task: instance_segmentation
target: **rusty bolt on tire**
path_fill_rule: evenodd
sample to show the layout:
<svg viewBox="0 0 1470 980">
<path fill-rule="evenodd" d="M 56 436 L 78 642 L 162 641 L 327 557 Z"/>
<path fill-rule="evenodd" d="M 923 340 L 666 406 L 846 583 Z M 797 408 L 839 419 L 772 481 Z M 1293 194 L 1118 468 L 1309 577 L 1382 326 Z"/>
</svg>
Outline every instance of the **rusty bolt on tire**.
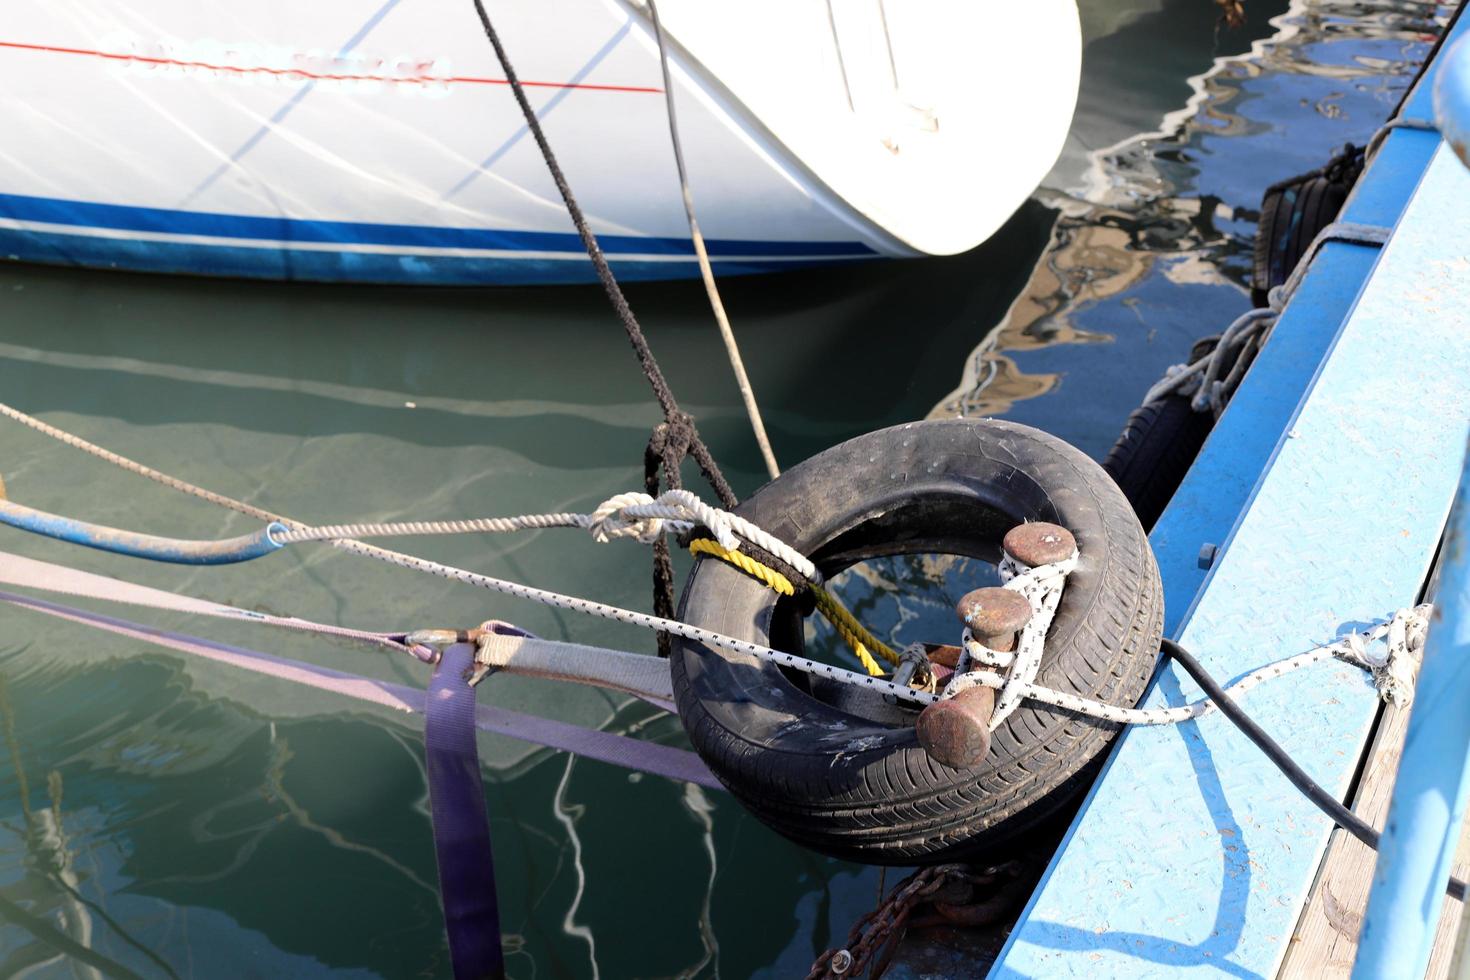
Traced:
<svg viewBox="0 0 1470 980">
<path fill-rule="evenodd" d="M 1004 551 L 1016 560 L 1030 567 L 1035 567 L 1065 560 L 1077 550 L 1075 538 L 1068 530 L 1057 525 L 1043 522 L 1030 522 L 1016 526 L 1004 536 L 1002 544 Z"/>
<path fill-rule="evenodd" d="M 919 742 L 929 756 L 942 764 L 957 768 L 972 768 L 980 764 L 988 753 L 990 742 L 989 722 L 994 710 L 995 692 L 987 687 L 972 687 L 951 698 L 926 706 L 917 718 L 916 731 Z M 1026 598 L 1015 591 L 999 588 L 984 588 L 968 593 L 957 605 L 956 610 L 976 640 L 997 651 L 1012 651 L 1015 646 L 1017 633 L 1030 619 L 1033 610 Z"/>
</svg>

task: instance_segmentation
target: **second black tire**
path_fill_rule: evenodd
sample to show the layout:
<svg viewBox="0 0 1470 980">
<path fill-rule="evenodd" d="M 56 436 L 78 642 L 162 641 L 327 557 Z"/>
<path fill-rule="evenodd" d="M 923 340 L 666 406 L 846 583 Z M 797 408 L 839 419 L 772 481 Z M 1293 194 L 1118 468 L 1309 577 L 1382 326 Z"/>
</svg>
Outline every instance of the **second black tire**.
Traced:
<svg viewBox="0 0 1470 980">
<path fill-rule="evenodd" d="M 1264 195 L 1254 244 L 1252 286 L 1252 303 L 1258 307 L 1267 306 L 1270 289 L 1285 283 L 1318 234 L 1336 219 L 1351 189 L 1351 183 L 1328 176 L 1313 176 L 1301 182 L 1272 188 Z"/>
<path fill-rule="evenodd" d="M 1214 424 L 1213 414 L 1195 411 L 1188 396 L 1171 395 L 1139 407 L 1130 414 L 1118 439 L 1104 460 L 1103 467 L 1114 479 L 1133 507 L 1144 529 L 1151 530 L 1180 486 L 1201 450 Z"/>
</svg>

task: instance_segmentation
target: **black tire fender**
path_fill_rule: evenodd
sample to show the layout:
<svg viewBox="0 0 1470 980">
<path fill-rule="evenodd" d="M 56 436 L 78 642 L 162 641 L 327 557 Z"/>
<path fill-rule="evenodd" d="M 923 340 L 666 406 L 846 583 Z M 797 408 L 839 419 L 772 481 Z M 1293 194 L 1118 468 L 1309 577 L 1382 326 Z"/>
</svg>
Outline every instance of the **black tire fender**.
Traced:
<svg viewBox="0 0 1470 980">
<path fill-rule="evenodd" d="M 744 502 L 736 511 L 811 557 L 826 576 L 867 558 L 898 553 L 951 553 L 995 562 L 1003 533 L 1025 520 L 1049 520 L 1073 531 L 1081 553 L 1048 636 L 1038 683 L 1111 703 L 1134 705 L 1144 690 L 1158 654 L 1163 611 L 1158 571 L 1143 531 L 1123 494 L 1095 462 L 1061 440 L 1025 426 L 994 420 L 947 420 L 915 423 L 874 432 L 838 445 L 794 467 Z M 1118 726 L 1032 702 L 1025 703 L 996 730 L 988 759 L 971 771 L 935 763 L 919 747 L 912 724 L 870 721 L 816 697 L 806 680 L 755 659 L 679 638 L 674 645 L 670 671 L 681 718 L 695 749 L 731 792 L 764 823 L 796 842 L 832 856 L 886 864 L 928 863 L 984 855 L 1054 813 L 1086 785 Z M 794 652 L 801 650 L 800 612 L 795 601 L 782 598 L 721 560 L 699 559 L 689 574 L 679 614 L 688 623 Z"/>
<path fill-rule="evenodd" d="M 1335 220 L 1346 200 L 1351 184 L 1324 176 L 1313 176 L 1297 183 L 1274 187 L 1264 195 L 1253 251 L 1252 300 L 1256 307 L 1266 307 L 1270 289 L 1285 283 L 1318 234 Z"/>
<path fill-rule="evenodd" d="M 1213 414 L 1193 410 L 1191 396 L 1172 394 L 1137 408 L 1130 414 L 1120 435 L 1103 462 L 1103 467 L 1114 479 L 1132 505 L 1141 524 L 1147 530 L 1151 530 L 1182 483 L 1204 445 L 1214 425 Z"/>
</svg>

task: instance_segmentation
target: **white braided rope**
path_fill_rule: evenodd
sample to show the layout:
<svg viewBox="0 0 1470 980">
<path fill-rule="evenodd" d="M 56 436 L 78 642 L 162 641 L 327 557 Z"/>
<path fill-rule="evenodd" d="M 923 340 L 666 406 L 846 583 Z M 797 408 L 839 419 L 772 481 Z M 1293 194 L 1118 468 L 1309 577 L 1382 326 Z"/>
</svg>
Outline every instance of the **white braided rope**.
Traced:
<svg viewBox="0 0 1470 980">
<path fill-rule="evenodd" d="M 339 549 L 467 584 L 556 607 L 657 630 L 752 656 L 764 661 L 875 690 L 923 707 L 942 698 L 876 677 L 828 665 L 675 621 L 486 576 L 349 539 L 335 538 L 330 542 Z M 943 697 L 975 685 L 997 688 L 1008 701 L 1033 700 L 1095 718 L 1125 724 L 1155 725 L 1172 724 L 1203 716 L 1215 708 L 1208 699 L 1168 709 L 1125 708 L 1035 685 L 1035 667 L 1023 678 L 1019 665 L 1027 631 L 1044 638 L 1069 571 L 1058 571 L 1064 563 L 1030 569 L 1003 558 L 1001 567 L 1006 587 L 1021 591 L 1033 604 L 1033 620 L 1023 632 L 1009 678 L 990 670 L 956 670 Z M 1431 607 L 1427 604 L 1398 613 L 1366 631 L 1258 669 L 1225 689 L 1232 698 L 1269 679 L 1334 656 L 1369 671 L 1383 698 L 1399 705 L 1411 698 L 1417 651 L 1422 647 Z M 269 521 L 279 521 L 294 531 L 303 527 L 299 522 L 180 480 L 112 452 L 0 403 L 0 413 L 37 431 L 143 477 L 238 512 Z M 967 669 L 971 656 L 988 664 L 1003 656 L 974 641 L 966 632 L 960 664 Z M 730 522 L 722 526 L 741 532 L 760 530 L 732 514 L 723 514 Z M 697 519 L 719 534 L 720 517 L 701 512 Z M 1374 657 L 1368 645 L 1383 640 L 1384 654 Z M 751 534 L 752 542 L 779 554 L 770 543 Z M 1030 593 L 1045 588 L 1040 610 Z M 652 502 L 624 505 L 625 509 L 656 505 Z M 1035 626 L 1039 614 L 1047 617 L 1044 626 Z M 676 499 L 670 505 L 688 504 Z"/>
<path fill-rule="evenodd" d="M 680 534 L 698 525 L 707 526 L 721 546 L 738 552 L 742 537 L 780 558 L 814 582 L 821 583 L 823 578 L 809 558 L 749 521 L 707 503 L 686 489 L 664 491 L 657 499 L 643 492 L 622 492 L 602 502 L 590 513 L 556 513 L 451 521 L 403 522 L 380 522 L 299 527 L 272 536 L 277 544 L 375 537 L 477 533 L 504 533 L 532 529 L 571 527 L 589 530 L 598 542 L 630 537 L 648 544 L 665 534 Z"/>
<path fill-rule="evenodd" d="M 1075 548 L 1070 557 L 1054 563 L 1030 568 L 1006 553 L 997 567 L 1004 587 L 1026 598 L 1033 612 L 1017 639 L 1014 652 L 995 651 L 976 640 L 967 627 L 962 634 L 961 653 L 955 675 L 946 689 L 945 696 L 949 697 L 980 682 L 978 678 L 970 677 L 969 664 L 972 659 L 991 667 L 1011 667 L 1007 677 L 998 685 L 999 691 L 990 723 L 993 732 L 1024 700 L 1023 691 L 1036 687 L 1033 683 L 1042 661 L 1045 639 L 1056 613 L 1067 575 L 1076 568 L 1079 558 Z"/>
<path fill-rule="evenodd" d="M 1425 604 L 1412 609 L 1403 609 L 1367 630 L 1257 669 L 1224 689 L 1233 701 L 1266 681 L 1323 661 L 1334 658 L 1369 671 L 1383 701 L 1402 706 L 1412 700 L 1418 653 L 1422 646 L 1432 605 Z M 1121 724 L 1152 726 L 1176 724 L 1206 716 L 1218 708 L 1210 698 L 1175 707 L 1152 709 L 1123 707 L 1048 688 L 988 670 L 970 672 L 953 677 L 943 696 L 948 697 L 969 687 L 983 686 L 1015 693 L 1018 699 L 1035 701 L 1090 717 Z M 1370 652 L 1370 644 L 1383 641 L 1383 653 L 1375 655 Z"/>
<path fill-rule="evenodd" d="M 358 541 L 338 542 L 344 550 L 373 557 L 386 562 L 477 587 L 559 608 L 660 631 L 735 652 L 753 656 L 763 661 L 867 688 L 922 706 L 938 700 L 937 696 L 893 683 L 887 679 L 851 671 L 673 620 L 503 580 L 412 556 L 392 552 Z"/>
</svg>

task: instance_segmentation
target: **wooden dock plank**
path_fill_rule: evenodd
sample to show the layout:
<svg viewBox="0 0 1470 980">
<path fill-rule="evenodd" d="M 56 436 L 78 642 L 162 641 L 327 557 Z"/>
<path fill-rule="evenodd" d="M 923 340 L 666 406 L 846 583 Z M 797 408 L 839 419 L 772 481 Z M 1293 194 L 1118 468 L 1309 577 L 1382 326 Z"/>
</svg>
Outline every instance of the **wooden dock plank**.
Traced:
<svg viewBox="0 0 1470 980">
<path fill-rule="evenodd" d="M 1316 980 L 1320 978 L 1347 978 L 1351 972 L 1375 864 L 1375 853 L 1342 829 L 1334 830 L 1317 878 L 1278 974 L 1279 980 Z M 1353 811 L 1379 830 L 1383 826 L 1405 737 L 1410 709 L 1389 706 L 1384 709 L 1353 802 Z M 1463 903 L 1446 897 L 1426 980 L 1444 980 L 1448 975 L 1453 948 L 1463 911 Z M 1463 879 L 1470 870 L 1470 820 L 1462 829 L 1454 872 Z"/>
</svg>

